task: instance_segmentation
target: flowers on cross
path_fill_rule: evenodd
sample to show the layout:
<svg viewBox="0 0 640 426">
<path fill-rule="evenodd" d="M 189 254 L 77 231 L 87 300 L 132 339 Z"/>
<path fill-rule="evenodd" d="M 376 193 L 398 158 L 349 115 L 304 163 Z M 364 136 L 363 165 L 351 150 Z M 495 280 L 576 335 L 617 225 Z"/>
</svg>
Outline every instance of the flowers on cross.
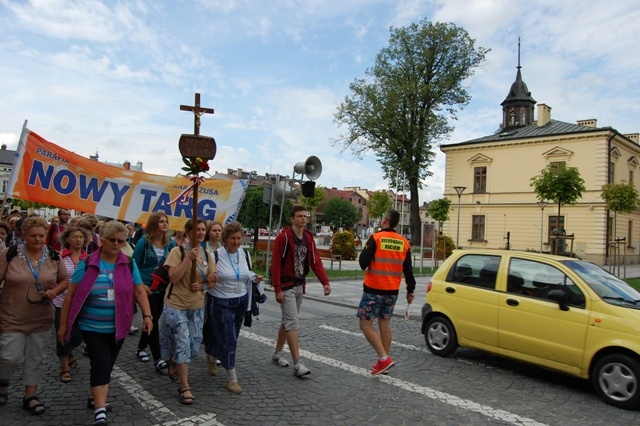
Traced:
<svg viewBox="0 0 640 426">
<path fill-rule="evenodd" d="M 183 157 L 182 159 L 186 167 L 181 167 L 183 171 L 187 172 L 187 175 L 198 175 L 199 173 L 208 172 L 210 168 L 207 160 L 199 157 Z"/>
</svg>

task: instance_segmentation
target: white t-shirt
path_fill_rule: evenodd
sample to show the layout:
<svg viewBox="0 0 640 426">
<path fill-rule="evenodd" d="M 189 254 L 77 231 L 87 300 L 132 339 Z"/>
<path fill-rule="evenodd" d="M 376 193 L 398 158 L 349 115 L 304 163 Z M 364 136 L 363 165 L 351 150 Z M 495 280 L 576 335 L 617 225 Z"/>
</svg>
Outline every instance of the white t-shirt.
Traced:
<svg viewBox="0 0 640 426">
<path fill-rule="evenodd" d="M 237 252 L 232 254 L 227 251 L 225 247 L 217 249 L 216 277 L 218 277 L 218 281 L 213 289 L 208 289 L 209 295 L 220 298 L 229 298 L 240 297 L 246 294 L 256 274 L 250 270 L 247 261 L 247 256 L 243 248 L 238 248 Z"/>
</svg>

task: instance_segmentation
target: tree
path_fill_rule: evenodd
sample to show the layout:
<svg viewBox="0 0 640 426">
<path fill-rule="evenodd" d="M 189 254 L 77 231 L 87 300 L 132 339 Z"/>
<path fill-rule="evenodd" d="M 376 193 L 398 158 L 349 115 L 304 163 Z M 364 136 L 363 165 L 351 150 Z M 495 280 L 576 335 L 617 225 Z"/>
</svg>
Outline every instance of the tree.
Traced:
<svg viewBox="0 0 640 426">
<path fill-rule="evenodd" d="M 444 222 L 449 220 L 449 213 L 451 204 L 451 200 L 447 198 L 442 198 L 440 199 L 434 200 L 430 203 L 427 211 L 431 217 L 435 220 L 439 222 Z"/>
<path fill-rule="evenodd" d="M 581 177 L 578 169 L 574 167 L 569 167 L 562 163 L 551 163 L 544 169 L 542 169 L 538 175 L 531 178 L 530 183 L 533 187 L 539 201 L 553 200 L 558 204 L 557 225 L 560 228 L 560 218 L 561 206 L 565 204 L 573 205 L 580 198 L 585 190 L 584 181 Z"/>
<path fill-rule="evenodd" d="M 314 190 L 314 197 L 305 197 L 301 195 L 298 200 L 298 204 L 304 206 L 310 212 L 311 218 L 311 222 L 313 226 L 313 230 L 315 233 L 316 219 L 316 212 L 317 208 L 321 205 L 324 200 L 325 196 L 325 192 L 322 187 L 316 186 Z"/>
<path fill-rule="evenodd" d="M 259 228 L 268 227 L 269 223 L 269 217 L 270 205 L 263 202 L 263 187 L 249 187 L 247 191 L 238 215 L 238 221 L 242 224 L 245 229 L 253 231 L 254 241 L 257 241 L 259 234 Z M 289 224 L 289 213 L 293 205 L 287 199 L 283 208 L 283 223 Z M 280 214 L 280 206 L 274 204 L 272 215 L 272 227 L 277 225 Z"/>
<path fill-rule="evenodd" d="M 488 49 L 475 46 L 475 42 L 465 30 L 451 23 L 432 23 L 425 20 L 402 28 L 391 28 L 389 45 L 379 52 L 372 68 L 366 70 L 367 79 L 357 79 L 350 85 L 351 95 L 346 96 L 334 116 L 336 124 L 348 126 L 349 130 L 335 142 L 359 158 L 371 152 L 375 153 L 382 167 L 384 177 L 391 180 L 393 186 L 399 187 L 397 180 L 402 178 L 408 185 L 411 199 L 410 212 L 412 219 L 411 232 L 413 243 L 417 245 L 420 237 L 419 205 L 418 189 L 422 188 L 422 180 L 433 173 L 428 169 L 435 157 L 434 145 L 447 138 L 453 127 L 449 125 L 449 120 L 456 120 L 456 112 L 468 104 L 470 97 L 467 91 L 468 80 L 474 73 L 475 69 L 483 63 Z"/>
<path fill-rule="evenodd" d="M 430 203 L 427 211 L 432 218 L 436 221 L 440 223 L 444 222 L 449 220 L 449 213 L 451 204 L 451 200 L 447 198 L 442 198 L 440 199 L 434 200 Z"/>
<path fill-rule="evenodd" d="M 639 194 L 634 185 L 623 180 L 621 183 L 610 183 L 602 186 L 602 191 L 601 196 L 606 204 L 606 208 L 614 212 L 614 239 L 616 239 L 617 215 L 618 212 L 629 214 L 639 209 L 638 198 Z"/>
<path fill-rule="evenodd" d="M 356 207 L 348 201 L 337 197 L 333 197 L 328 200 L 324 210 L 324 220 L 335 227 L 340 226 L 348 229 L 353 227 L 357 223 L 360 218 L 360 214 Z"/>
<path fill-rule="evenodd" d="M 382 190 L 383 191 L 375 191 L 372 195 L 367 201 L 367 207 L 369 216 L 377 219 L 382 218 L 387 211 L 392 208 L 392 199 L 386 191 Z"/>
</svg>

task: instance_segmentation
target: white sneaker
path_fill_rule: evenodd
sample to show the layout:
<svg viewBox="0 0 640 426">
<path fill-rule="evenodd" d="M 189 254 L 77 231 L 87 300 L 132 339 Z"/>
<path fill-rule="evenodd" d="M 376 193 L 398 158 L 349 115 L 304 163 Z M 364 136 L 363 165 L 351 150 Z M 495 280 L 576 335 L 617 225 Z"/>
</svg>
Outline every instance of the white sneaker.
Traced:
<svg viewBox="0 0 640 426">
<path fill-rule="evenodd" d="M 289 365 L 288 361 L 285 358 L 283 353 L 282 352 L 278 352 L 273 355 L 272 359 L 272 363 L 276 364 L 282 367 L 288 367 Z"/>
<path fill-rule="evenodd" d="M 296 365 L 294 365 L 294 375 L 300 377 L 311 374 L 311 371 L 304 365 L 302 361 L 301 361 Z"/>
<path fill-rule="evenodd" d="M 128 334 L 131 335 L 137 333 L 139 330 L 139 328 L 132 325 L 130 328 L 130 330 Z"/>
</svg>

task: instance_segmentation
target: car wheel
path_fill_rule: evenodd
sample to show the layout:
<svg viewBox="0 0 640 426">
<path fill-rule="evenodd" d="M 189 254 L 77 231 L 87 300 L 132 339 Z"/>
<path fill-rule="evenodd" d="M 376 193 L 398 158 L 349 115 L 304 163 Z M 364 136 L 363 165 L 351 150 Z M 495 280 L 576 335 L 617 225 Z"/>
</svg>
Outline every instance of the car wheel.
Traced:
<svg viewBox="0 0 640 426">
<path fill-rule="evenodd" d="M 640 407 L 640 363 L 635 359 L 629 356 L 621 354 L 612 354 L 604 357 L 598 361 L 593 369 L 592 380 L 593 385 L 597 393 L 606 403 L 620 408 L 629 409 L 634 409 Z"/>
<path fill-rule="evenodd" d="M 448 356 L 455 352 L 458 346 L 456 332 L 451 322 L 447 319 L 443 317 L 434 317 L 428 321 L 426 328 L 425 337 L 426 344 L 428 348 L 433 354 L 444 357 Z"/>
</svg>

